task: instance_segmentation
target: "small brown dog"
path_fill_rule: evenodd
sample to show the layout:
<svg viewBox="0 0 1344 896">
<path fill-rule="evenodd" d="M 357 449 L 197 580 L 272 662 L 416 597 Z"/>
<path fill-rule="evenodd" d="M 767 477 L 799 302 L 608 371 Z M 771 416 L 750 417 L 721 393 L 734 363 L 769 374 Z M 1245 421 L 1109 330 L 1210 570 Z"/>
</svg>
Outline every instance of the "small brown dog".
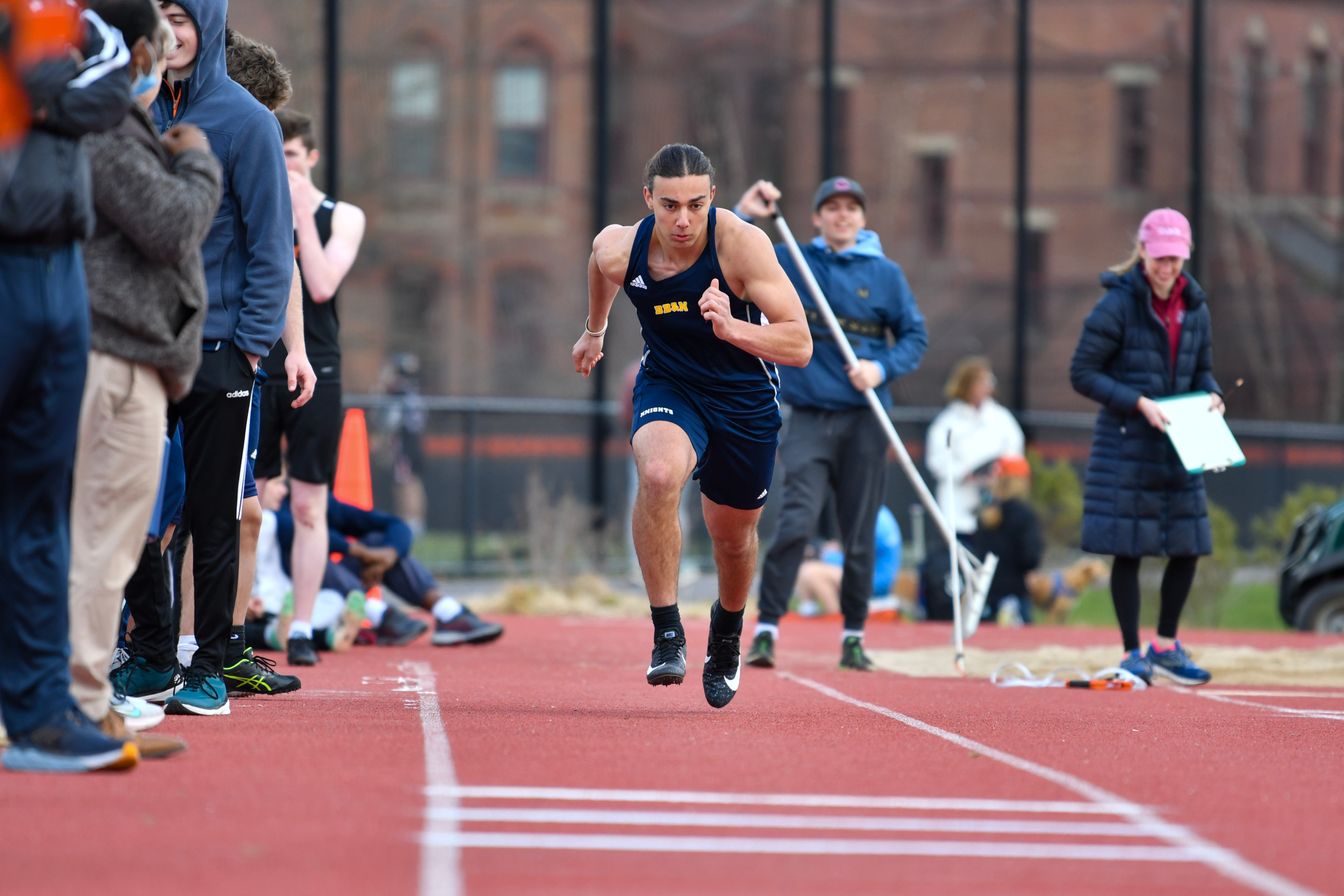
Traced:
<svg viewBox="0 0 1344 896">
<path fill-rule="evenodd" d="M 1026 575 L 1027 588 L 1040 623 L 1051 624 L 1064 624 L 1076 603 L 1081 592 L 1094 583 L 1105 579 L 1109 573 L 1109 568 L 1105 562 L 1095 557 L 1083 557 L 1061 570 L 1053 571 L 1033 571 Z"/>
</svg>

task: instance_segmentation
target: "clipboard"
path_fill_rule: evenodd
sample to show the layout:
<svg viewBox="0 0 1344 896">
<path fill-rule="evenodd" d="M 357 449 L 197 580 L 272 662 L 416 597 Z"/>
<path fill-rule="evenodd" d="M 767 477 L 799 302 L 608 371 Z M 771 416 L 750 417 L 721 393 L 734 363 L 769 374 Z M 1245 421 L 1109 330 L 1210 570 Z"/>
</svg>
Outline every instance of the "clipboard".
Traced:
<svg viewBox="0 0 1344 896">
<path fill-rule="evenodd" d="M 1169 421 L 1165 431 L 1187 472 L 1192 474 L 1217 471 L 1244 465 L 1247 460 L 1222 415 L 1210 409 L 1210 392 L 1195 392 L 1155 400 Z"/>
</svg>

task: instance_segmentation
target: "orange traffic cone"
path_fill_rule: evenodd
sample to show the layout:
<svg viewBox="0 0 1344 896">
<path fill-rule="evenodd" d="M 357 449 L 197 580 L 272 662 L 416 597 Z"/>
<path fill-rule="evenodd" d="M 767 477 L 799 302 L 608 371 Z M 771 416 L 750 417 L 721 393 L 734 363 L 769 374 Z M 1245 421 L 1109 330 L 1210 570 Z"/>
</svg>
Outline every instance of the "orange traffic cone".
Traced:
<svg viewBox="0 0 1344 896">
<path fill-rule="evenodd" d="M 364 410 L 352 407 L 345 412 L 339 446 L 336 470 L 331 494 L 338 500 L 365 510 L 373 510 L 373 498 L 367 428 Z M 375 586 L 368 590 L 367 597 L 380 597 L 380 589 Z M 339 554 L 332 554 L 333 562 L 339 562 Z"/>
<path fill-rule="evenodd" d="M 364 410 L 352 407 L 345 412 L 332 493 L 339 501 L 367 510 L 374 509 L 368 437 Z"/>
</svg>

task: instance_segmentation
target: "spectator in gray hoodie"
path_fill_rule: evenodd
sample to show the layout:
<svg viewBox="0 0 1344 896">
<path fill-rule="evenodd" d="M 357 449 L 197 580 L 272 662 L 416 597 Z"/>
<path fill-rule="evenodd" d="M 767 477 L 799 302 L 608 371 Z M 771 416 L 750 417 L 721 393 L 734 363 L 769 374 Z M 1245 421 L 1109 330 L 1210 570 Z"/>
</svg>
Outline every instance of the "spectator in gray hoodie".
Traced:
<svg viewBox="0 0 1344 896">
<path fill-rule="evenodd" d="M 133 105 L 116 129 L 84 139 L 91 165 L 96 228 L 84 251 L 91 316 L 91 348 L 80 416 L 71 512 L 72 558 L 69 579 L 71 630 L 71 691 L 84 713 L 113 735 L 147 726 L 142 703 L 139 711 L 120 696 L 109 713 L 113 693 L 107 675 L 116 641 L 122 593 L 144 547 L 157 492 L 165 436 L 167 403 L 188 395 L 200 361 L 207 299 L 200 248 L 220 202 L 221 168 L 200 128 L 177 124 L 160 138 L 146 111 L 157 94 L 173 35 L 152 0 L 93 0 L 89 5 L 122 32 L 131 54 Z M 181 742 L 159 738 L 154 745 L 168 753 L 181 748 Z M 142 737 L 141 755 L 149 752 Z"/>
</svg>

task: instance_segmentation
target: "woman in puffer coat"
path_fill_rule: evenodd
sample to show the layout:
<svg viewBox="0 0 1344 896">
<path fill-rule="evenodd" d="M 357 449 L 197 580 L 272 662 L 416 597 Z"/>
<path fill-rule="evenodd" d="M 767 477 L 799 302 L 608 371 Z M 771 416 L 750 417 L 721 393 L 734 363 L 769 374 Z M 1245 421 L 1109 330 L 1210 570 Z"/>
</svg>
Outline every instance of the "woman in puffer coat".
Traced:
<svg viewBox="0 0 1344 896">
<path fill-rule="evenodd" d="M 1111 592 L 1126 654 L 1120 666 L 1149 683 L 1154 672 L 1188 685 L 1204 684 L 1211 676 L 1190 659 L 1176 638 L 1180 615 L 1190 591 L 1199 557 L 1211 553 L 1212 541 L 1202 475 L 1187 473 L 1165 433 L 1166 418 L 1155 399 L 1193 392 L 1210 392 L 1211 410 L 1224 413 L 1221 391 L 1212 374 L 1212 341 L 1210 317 L 1204 291 L 1182 268 L 1192 246 L 1190 224 L 1180 212 L 1164 208 L 1150 212 L 1142 221 L 1132 257 L 1101 276 L 1105 294 L 1086 319 L 1069 371 L 1074 390 L 1100 404 L 1085 476 L 1082 549 L 1112 556 Z M 1157 636 L 1144 654 L 1139 651 L 1139 565 L 1143 556 L 1167 557 L 1161 588 Z"/>
</svg>

